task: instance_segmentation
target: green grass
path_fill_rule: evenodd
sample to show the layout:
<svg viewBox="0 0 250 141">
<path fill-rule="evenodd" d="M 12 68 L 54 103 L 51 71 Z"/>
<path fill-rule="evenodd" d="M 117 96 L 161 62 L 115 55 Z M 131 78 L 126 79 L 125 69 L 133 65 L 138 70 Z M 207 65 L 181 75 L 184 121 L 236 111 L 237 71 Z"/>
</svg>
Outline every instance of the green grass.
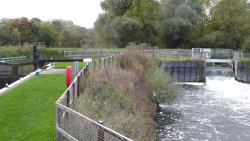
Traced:
<svg viewBox="0 0 250 141">
<path fill-rule="evenodd" d="M 53 63 L 53 67 L 59 69 L 66 69 L 67 66 L 71 66 L 74 67 L 74 62 L 55 62 L 57 63 Z M 79 62 L 79 68 L 81 69 L 88 63 L 83 62 Z M 94 62 L 94 59 L 96 61 L 96 65 L 100 64 L 99 63 L 99 61 L 97 61 L 101 58 L 97 57 L 93 57 L 95 58 L 92 58 Z"/>
<path fill-rule="evenodd" d="M 241 57 L 241 62 L 250 62 L 250 58 L 244 57 L 242 59 Z"/>
<path fill-rule="evenodd" d="M 6 94 L 0 97 L 0 141 L 51 141 L 55 139 L 55 104 L 56 100 L 60 97 L 65 89 L 66 89 L 64 81 L 66 76 L 57 74 L 52 74 L 50 75 L 41 75 L 38 77 L 34 77 L 27 81 L 21 84 L 17 87 L 10 91 Z"/>
<path fill-rule="evenodd" d="M 71 66 L 74 67 L 74 62 L 55 62 L 57 63 L 53 63 L 53 67 L 59 69 L 66 69 L 67 66 Z M 79 67 L 82 68 L 87 64 L 84 62 L 79 62 Z"/>
</svg>

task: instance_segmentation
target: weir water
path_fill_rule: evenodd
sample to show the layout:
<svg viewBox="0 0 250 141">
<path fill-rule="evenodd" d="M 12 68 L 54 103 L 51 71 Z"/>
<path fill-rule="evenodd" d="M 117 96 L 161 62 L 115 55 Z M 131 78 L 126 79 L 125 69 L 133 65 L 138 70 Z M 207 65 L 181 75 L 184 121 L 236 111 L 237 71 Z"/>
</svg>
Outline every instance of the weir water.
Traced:
<svg viewBox="0 0 250 141">
<path fill-rule="evenodd" d="M 212 72 L 209 73 L 210 75 L 206 77 L 206 83 L 189 83 L 180 85 L 180 91 L 177 100 L 171 105 L 165 104 L 161 104 L 163 111 L 158 114 L 158 119 L 157 140 L 166 141 L 199 141 L 203 140 L 210 141 L 250 141 L 250 84 L 246 84 L 235 81 L 232 70 L 228 69 L 224 70 L 222 68 L 221 73 Z"/>
</svg>

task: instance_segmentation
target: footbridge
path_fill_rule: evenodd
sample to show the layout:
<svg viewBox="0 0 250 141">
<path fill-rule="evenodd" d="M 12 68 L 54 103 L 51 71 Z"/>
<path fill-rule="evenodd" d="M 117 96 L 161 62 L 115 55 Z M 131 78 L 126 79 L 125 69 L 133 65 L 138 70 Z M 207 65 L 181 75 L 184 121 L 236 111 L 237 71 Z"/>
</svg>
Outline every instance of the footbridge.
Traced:
<svg viewBox="0 0 250 141">
<path fill-rule="evenodd" d="M 233 61 L 233 59 L 205 59 L 205 62 L 210 63 L 226 63 L 231 64 Z"/>
</svg>

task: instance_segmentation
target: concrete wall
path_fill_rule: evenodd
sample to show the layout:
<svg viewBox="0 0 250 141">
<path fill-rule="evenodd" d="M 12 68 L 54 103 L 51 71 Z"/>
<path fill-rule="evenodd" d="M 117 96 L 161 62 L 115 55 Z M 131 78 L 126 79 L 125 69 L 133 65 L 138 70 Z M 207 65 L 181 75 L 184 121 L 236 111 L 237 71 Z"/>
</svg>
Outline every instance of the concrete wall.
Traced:
<svg viewBox="0 0 250 141">
<path fill-rule="evenodd" d="M 158 65 L 158 67 L 165 69 L 169 74 L 171 76 L 179 82 L 205 82 L 206 76 L 206 64 L 205 62 L 197 61 L 174 61 L 170 62 L 166 61 L 160 61 Z"/>
<path fill-rule="evenodd" d="M 235 61 L 234 65 L 235 69 L 235 79 L 240 82 L 246 83 L 250 83 L 250 63 L 242 62 Z"/>
</svg>

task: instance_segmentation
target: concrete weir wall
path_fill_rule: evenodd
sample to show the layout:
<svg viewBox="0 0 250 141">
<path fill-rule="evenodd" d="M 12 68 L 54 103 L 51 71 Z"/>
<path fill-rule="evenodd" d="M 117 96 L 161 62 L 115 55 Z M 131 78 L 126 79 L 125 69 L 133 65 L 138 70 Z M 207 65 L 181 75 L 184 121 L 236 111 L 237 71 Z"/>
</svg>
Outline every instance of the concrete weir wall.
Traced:
<svg viewBox="0 0 250 141">
<path fill-rule="evenodd" d="M 165 69 L 169 74 L 171 76 L 179 82 L 205 82 L 206 80 L 206 63 L 202 61 L 170 61 L 172 62 L 166 61 L 160 61 L 158 65 L 158 67 Z"/>
<path fill-rule="evenodd" d="M 250 83 L 250 63 L 244 62 L 235 61 L 234 63 L 235 69 L 234 67 L 235 71 L 234 69 L 235 75 L 235 79 L 240 82 L 246 83 Z"/>
</svg>

